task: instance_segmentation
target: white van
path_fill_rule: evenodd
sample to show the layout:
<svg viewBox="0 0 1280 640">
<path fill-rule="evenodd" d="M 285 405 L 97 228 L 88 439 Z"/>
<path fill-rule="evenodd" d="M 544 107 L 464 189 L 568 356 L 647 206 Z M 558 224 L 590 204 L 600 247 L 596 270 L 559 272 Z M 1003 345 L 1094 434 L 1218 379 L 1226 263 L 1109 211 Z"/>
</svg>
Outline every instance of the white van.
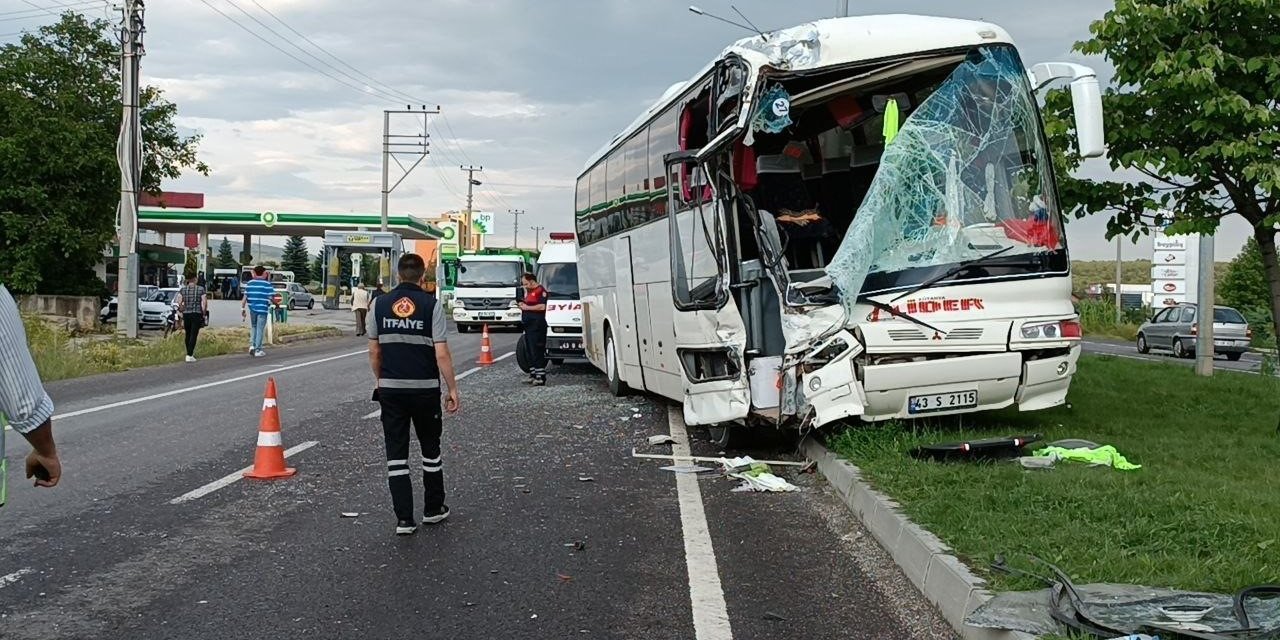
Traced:
<svg viewBox="0 0 1280 640">
<path fill-rule="evenodd" d="M 558 364 L 566 358 L 585 358 L 582 341 L 582 303 L 579 295 L 577 261 L 577 247 L 573 233 L 550 233 L 550 239 L 541 249 L 536 274 L 538 281 L 548 292 L 546 319 L 548 326 L 546 353 L 551 362 Z"/>
</svg>

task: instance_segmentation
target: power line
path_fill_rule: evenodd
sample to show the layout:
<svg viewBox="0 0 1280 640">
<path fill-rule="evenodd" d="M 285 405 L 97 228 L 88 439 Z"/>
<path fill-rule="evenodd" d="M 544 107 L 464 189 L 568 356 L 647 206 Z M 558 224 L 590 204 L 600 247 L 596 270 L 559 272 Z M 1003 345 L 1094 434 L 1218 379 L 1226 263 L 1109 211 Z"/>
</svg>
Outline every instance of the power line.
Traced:
<svg viewBox="0 0 1280 640">
<path fill-rule="evenodd" d="M 47 15 L 59 17 L 65 12 L 70 12 L 84 15 L 81 11 L 91 9 L 102 3 L 102 0 L 94 0 L 90 2 L 82 1 L 74 4 L 60 5 L 48 7 L 23 0 L 34 8 L 17 11 L 2 13 L 0 15 L 10 17 L 0 17 L 0 22 L 12 22 L 44 18 Z"/>
<path fill-rule="evenodd" d="M 84 6 L 99 4 L 103 0 L 76 0 L 66 3 L 55 2 L 55 7 L 46 7 L 24 0 L 24 3 L 29 5 L 34 8 L 16 10 L 12 11 L 0 12 L 0 16 L 6 16 L 19 14 L 38 13 L 44 13 L 56 7 L 69 8 L 79 5 Z"/>
<path fill-rule="evenodd" d="M 398 96 L 415 104 L 428 104 L 430 101 L 424 101 L 399 90 L 392 86 L 382 82 L 371 75 L 355 67 L 326 49 L 290 25 L 256 0 L 250 0 L 253 4 L 282 25 L 291 32 L 298 36 L 317 50 L 367 80 L 370 84 L 379 86 Z"/>
<path fill-rule="evenodd" d="M 402 97 L 386 92 L 371 85 L 363 79 L 354 76 L 322 60 L 317 56 L 303 48 L 273 29 L 243 8 L 233 0 L 225 0 L 228 4 L 285 43 L 319 63 L 355 82 L 366 85 L 363 89 L 356 89 L 364 92 L 373 93 L 396 102 L 403 101 Z M 330 78 L 335 77 L 326 73 Z"/>
<path fill-rule="evenodd" d="M 372 92 L 349 83 L 338 77 L 334 76 L 287 51 L 251 29 L 214 5 L 208 0 L 199 0 L 204 4 L 243 30 L 286 56 L 318 73 L 346 87 L 367 96 L 374 93 L 375 97 L 386 98 L 380 92 Z"/>
</svg>

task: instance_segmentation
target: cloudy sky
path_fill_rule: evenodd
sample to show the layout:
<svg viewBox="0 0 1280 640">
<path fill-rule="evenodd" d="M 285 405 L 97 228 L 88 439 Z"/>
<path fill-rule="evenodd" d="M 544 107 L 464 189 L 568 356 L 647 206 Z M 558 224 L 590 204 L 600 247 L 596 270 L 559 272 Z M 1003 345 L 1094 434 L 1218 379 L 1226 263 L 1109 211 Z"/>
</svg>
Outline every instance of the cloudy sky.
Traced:
<svg viewBox="0 0 1280 640">
<path fill-rule="evenodd" d="M 512 222 L 508 209 L 524 209 L 519 231 L 527 244 L 535 224 L 550 230 L 572 230 L 572 185 L 585 159 L 673 83 L 688 78 L 744 31 L 688 12 L 688 0 L 157 0 L 148 3 L 144 81 L 162 87 L 180 107 L 180 125 L 205 136 L 200 153 L 214 171 L 210 177 L 186 177 L 168 188 L 204 192 L 208 211 L 379 211 L 381 110 L 413 104 L 439 105 L 445 114 L 430 121 L 432 154 L 392 195 L 391 211 L 426 216 L 463 207 L 466 181 L 459 164 L 484 165 L 475 208 L 498 212 L 498 243 L 510 242 Z M 979 5 L 941 0 L 852 0 L 851 13 L 917 13 L 990 20 L 1012 32 L 1026 62 L 1080 59 L 1069 48 L 1112 3 L 1101 0 L 989 0 Z M 735 5 L 763 29 L 782 27 L 836 14 L 837 0 L 736 0 Z M 1106 221 L 1098 217 L 1068 225 L 1073 258 L 1114 258 L 1114 246 L 1102 240 Z M 1219 259 L 1234 255 L 1249 229 L 1241 223 L 1226 226 L 1219 242 Z M 90 0 L 0 0 L 0 9 L 83 4 Z M 696 0 L 704 10 L 732 17 L 729 0 Z M 420 130 L 422 122 L 405 116 L 393 126 L 400 134 Z M 1124 249 L 1132 257 L 1149 254 L 1149 242 Z M 3 23 L 22 28 L 36 22 Z"/>
</svg>

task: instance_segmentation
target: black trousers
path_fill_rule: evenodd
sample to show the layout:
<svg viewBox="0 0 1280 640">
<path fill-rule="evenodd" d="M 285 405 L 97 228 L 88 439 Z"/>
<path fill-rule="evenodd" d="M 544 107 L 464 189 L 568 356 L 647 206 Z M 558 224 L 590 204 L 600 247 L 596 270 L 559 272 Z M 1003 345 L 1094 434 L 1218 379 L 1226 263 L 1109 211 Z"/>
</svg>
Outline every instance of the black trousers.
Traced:
<svg viewBox="0 0 1280 640">
<path fill-rule="evenodd" d="M 524 342 L 527 359 L 531 367 L 530 375 L 539 379 L 545 379 L 546 373 L 546 344 L 547 324 L 544 316 L 538 316 L 523 322 L 524 334 Z"/>
<path fill-rule="evenodd" d="M 194 356 L 198 335 L 204 321 L 203 313 L 199 312 L 195 313 L 184 313 L 182 317 L 183 326 L 185 333 L 185 342 L 186 352 L 188 356 Z"/>
<path fill-rule="evenodd" d="M 431 512 L 440 508 L 444 503 L 443 468 L 441 450 L 442 416 L 441 396 L 439 391 L 404 393 L 388 393 L 384 388 L 379 394 L 387 460 L 388 484 L 396 517 L 401 520 L 414 520 L 414 503 L 410 469 L 418 467 L 417 461 L 410 461 L 410 424 L 416 432 L 422 454 L 421 460 L 424 482 L 424 505 L 426 511 Z"/>
</svg>

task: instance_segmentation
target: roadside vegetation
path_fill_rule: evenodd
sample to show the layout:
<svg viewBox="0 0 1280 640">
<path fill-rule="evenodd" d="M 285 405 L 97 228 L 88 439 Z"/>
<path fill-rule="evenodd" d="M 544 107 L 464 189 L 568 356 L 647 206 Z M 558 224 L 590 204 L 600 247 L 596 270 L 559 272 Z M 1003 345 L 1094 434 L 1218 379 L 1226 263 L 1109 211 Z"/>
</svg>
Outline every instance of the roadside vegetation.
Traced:
<svg viewBox="0 0 1280 640">
<path fill-rule="evenodd" d="M 158 365 L 182 362 L 185 355 L 184 336 L 180 331 L 164 339 L 152 337 L 135 340 L 99 335 L 77 336 L 66 330 L 32 317 L 23 317 L 30 348 L 42 380 L 47 382 Z M 196 351 L 196 358 L 202 358 L 246 351 L 248 343 L 248 329 L 238 328 L 206 328 L 201 331 Z M 331 330 L 330 327 L 300 324 L 292 325 L 276 325 L 276 333 L 282 337 Z"/>
<path fill-rule="evenodd" d="M 1027 579 L 992 574 L 988 567 L 996 554 L 1006 554 L 1013 565 L 1027 568 L 1024 554 L 1033 554 L 1063 567 L 1077 582 L 1117 582 L 1229 593 L 1248 585 L 1273 582 L 1280 571 L 1280 475 L 1274 471 L 1280 450 L 1280 379 L 1222 372 L 1210 378 L 1196 377 L 1191 369 L 1103 356 L 1083 358 L 1066 408 L 1024 414 L 1013 410 L 975 417 L 851 428 L 833 437 L 828 445 L 860 467 L 867 479 L 898 502 L 913 520 L 939 536 L 972 568 L 989 579 L 997 590 L 1031 589 L 1043 586 Z M 1055 469 L 1027 471 L 1014 462 L 938 463 L 914 460 L 908 453 L 920 444 L 1041 433 L 1046 442 L 1070 437 L 1113 445 L 1141 470 L 1125 472 L 1060 462 Z"/>
</svg>

